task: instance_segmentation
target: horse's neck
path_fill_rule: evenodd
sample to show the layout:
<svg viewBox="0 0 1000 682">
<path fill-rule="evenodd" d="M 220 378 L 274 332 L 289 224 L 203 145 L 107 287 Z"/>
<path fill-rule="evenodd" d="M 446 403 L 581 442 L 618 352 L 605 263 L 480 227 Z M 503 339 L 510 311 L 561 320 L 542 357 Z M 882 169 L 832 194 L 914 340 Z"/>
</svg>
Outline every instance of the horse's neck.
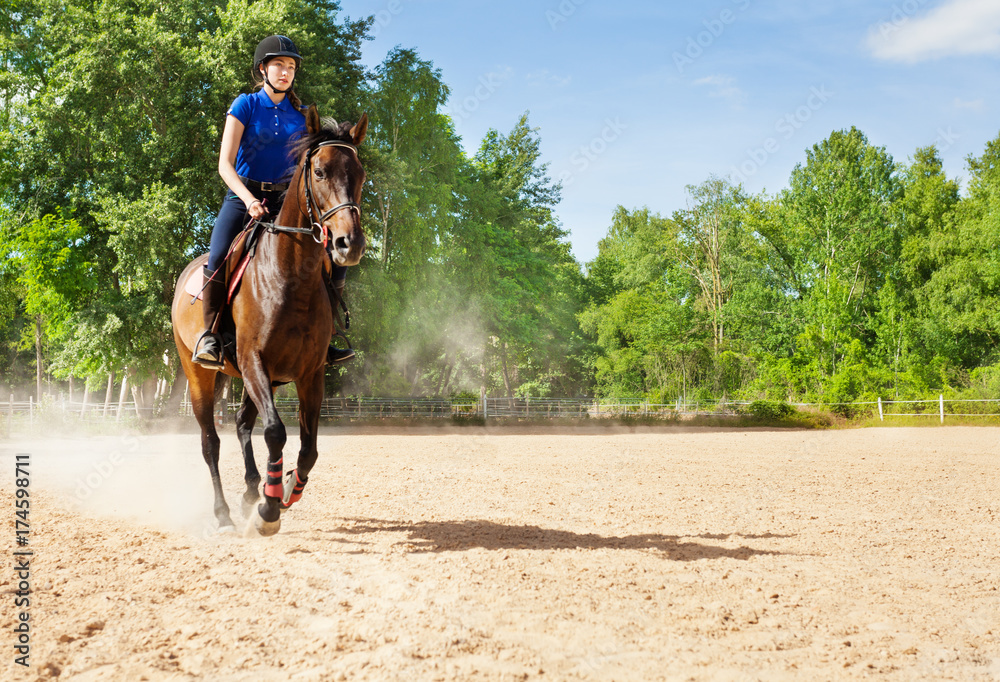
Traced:
<svg viewBox="0 0 1000 682">
<path fill-rule="evenodd" d="M 308 234 L 277 232 L 271 232 L 260 242 L 258 255 L 261 267 L 265 268 L 271 277 L 285 277 L 292 286 L 304 285 L 308 288 L 314 287 L 321 276 L 325 254 L 324 247 Z M 281 209 L 274 220 L 275 225 L 287 227 L 310 228 L 310 221 L 304 205 L 300 207 L 298 191 L 300 167 L 291 181 L 289 190 Z"/>
</svg>

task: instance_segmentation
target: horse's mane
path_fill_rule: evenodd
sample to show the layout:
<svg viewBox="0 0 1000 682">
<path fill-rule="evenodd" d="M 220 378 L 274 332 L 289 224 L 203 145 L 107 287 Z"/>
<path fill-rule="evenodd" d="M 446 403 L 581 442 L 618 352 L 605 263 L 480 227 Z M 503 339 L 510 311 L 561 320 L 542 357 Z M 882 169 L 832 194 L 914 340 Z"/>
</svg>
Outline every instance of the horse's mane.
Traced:
<svg viewBox="0 0 1000 682">
<path fill-rule="evenodd" d="M 350 122 L 338 123 L 335 119 L 327 117 L 322 119 L 320 129 L 313 133 L 305 133 L 291 142 L 290 147 L 292 153 L 295 158 L 301 158 L 311 147 L 322 142 L 331 141 L 341 141 L 353 144 L 353 139 L 350 132 L 354 124 Z"/>
</svg>

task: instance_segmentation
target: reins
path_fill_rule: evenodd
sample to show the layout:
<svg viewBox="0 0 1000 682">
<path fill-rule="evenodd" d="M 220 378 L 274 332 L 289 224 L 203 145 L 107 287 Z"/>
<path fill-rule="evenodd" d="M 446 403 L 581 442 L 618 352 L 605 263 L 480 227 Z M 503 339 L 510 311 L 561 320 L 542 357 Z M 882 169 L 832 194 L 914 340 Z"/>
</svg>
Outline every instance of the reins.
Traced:
<svg viewBox="0 0 1000 682">
<path fill-rule="evenodd" d="M 297 234 L 310 234 L 317 243 L 326 244 L 328 237 L 328 231 L 323 222 L 330 217 L 341 210 L 350 209 L 356 211 L 360 219 L 361 213 L 360 205 L 352 201 L 341 203 L 321 213 L 313 194 L 312 186 L 311 158 L 318 149 L 325 147 L 339 147 L 349 149 L 357 154 L 357 146 L 346 142 L 337 140 L 331 140 L 322 142 L 309 149 L 304 160 L 302 172 L 306 202 L 306 212 L 304 213 L 311 223 L 309 228 L 276 225 L 273 221 L 269 223 L 257 221 L 265 230 L 272 233 L 281 232 Z"/>
<path fill-rule="evenodd" d="M 337 139 L 321 142 L 307 151 L 302 170 L 307 212 L 303 213 L 300 206 L 298 210 L 312 222 L 309 228 L 277 225 L 273 222 L 267 223 L 259 220 L 255 222 L 266 231 L 274 233 L 310 234 L 316 243 L 321 244 L 328 250 L 329 234 L 324 221 L 341 210 L 351 209 L 357 212 L 359 220 L 361 216 L 360 205 L 352 201 L 341 203 L 323 212 L 319 209 L 312 190 L 311 158 L 318 149 L 325 147 L 339 147 L 351 150 L 357 155 L 357 146 Z M 344 298 L 331 288 L 330 293 L 338 299 L 339 306 L 344 313 L 343 326 L 346 331 L 350 328 L 350 313 Z M 349 341 L 344 333 L 340 332 L 335 325 L 334 334 L 343 338 L 350 345 Z M 335 316 L 339 318 L 339 313 L 334 306 Z"/>
<path fill-rule="evenodd" d="M 325 147 L 338 147 L 349 149 L 357 154 L 357 147 L 350 143 L 337 140 L 330 140 L 319 143 L 307 151 L 302 170 L 307 213 L 302 211 L 300 206 L 298 210 L 312 222 L 309 228 L 279 225 L 250 218 L 242 232 L 246 231 L 258 226 L 271 233 L 309 234 L 319 244 L 326 246 L 328 242 L 328 230 L 324 224 L 326 219 L 343 209 L 354 209 L 361 216 L 360 205 L 352 201 L 341 203 L 321 213 L 313 196 L 312 185 L 311 158 L 318 149 Z M 234 240 L 230 246 L 222 265 L 212 273 L 212 278 L 223 268 L 232 254 L 238 240 Z M 349 329 L 350 323 L 349 311 L 343 298 L 338 295 L 340 306 L 345 314 L 345 329 Z M 207 285 L 207 281 L 199 291 L 199 295 Z M 191 301 L 192 306 L 198 297 L 194 296 Z M 319 218 L 314 217 L 319 212 Z"/>
</svg>

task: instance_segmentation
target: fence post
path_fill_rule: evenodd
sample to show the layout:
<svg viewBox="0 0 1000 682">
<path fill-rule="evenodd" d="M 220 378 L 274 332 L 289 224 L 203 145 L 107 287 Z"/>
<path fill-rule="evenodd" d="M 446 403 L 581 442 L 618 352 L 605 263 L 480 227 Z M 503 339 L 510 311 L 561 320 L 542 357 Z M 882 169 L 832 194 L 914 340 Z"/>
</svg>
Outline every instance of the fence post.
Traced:
<svg viewBox="0 0 1000 682">
<path fill-rule="evenodd" d="M 943 425 L 944 422 L 945 413 L 944 410 L 944 404 L 943 393 L 939 397 L 940 420 Z"/>
<path fill-rule="evenodd" d="M 33 428 L 34 404 L 34 397 L 29 395 L 29 426 L 32 430 Z"/>
<path fill-rule="evenodd" d="M 884 421 L 883 405 L 881 397 L 879 397 L 878 400 L 878 409 L 880 420 L 880 421 Z"/>
</svg>

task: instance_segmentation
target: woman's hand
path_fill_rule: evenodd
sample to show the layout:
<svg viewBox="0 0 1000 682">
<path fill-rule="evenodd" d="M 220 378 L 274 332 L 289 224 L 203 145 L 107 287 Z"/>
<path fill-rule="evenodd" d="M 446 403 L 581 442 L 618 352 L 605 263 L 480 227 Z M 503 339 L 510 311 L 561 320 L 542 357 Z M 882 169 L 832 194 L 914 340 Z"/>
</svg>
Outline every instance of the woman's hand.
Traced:
<svg viewBox="0 0 1000 682">
<path fill-rule="evenodd" d="M 260 201 L 255 199 L 248 207 L 248 212 L 253 219 L 260 220 L 267 214 L 267 210 Z"/>
</svg>

